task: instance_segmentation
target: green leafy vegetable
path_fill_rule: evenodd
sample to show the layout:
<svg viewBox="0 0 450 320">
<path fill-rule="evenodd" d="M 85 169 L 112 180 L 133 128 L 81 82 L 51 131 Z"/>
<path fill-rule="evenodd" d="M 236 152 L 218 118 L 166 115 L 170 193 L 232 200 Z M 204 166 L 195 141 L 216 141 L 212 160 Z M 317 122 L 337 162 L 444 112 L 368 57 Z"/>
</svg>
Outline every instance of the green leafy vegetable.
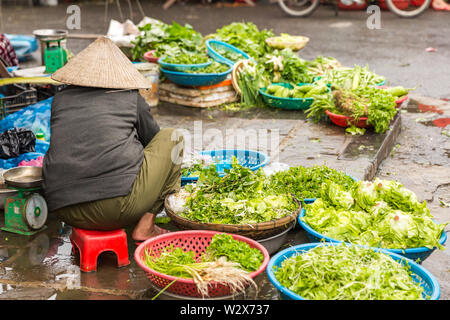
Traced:
<svg viewBox="0 0 450 320">
<path fill-rule="evenodd" d="M 337 246 L 318 246 L 305 252 L 297 254 L 283 261 L 280 267 L 274 267 L 274 274 L 278 281 L 285 287 L 304 298 L 312 300 L 422 300 L 424 291 L 420 284 L 412 279 L 410 267 L 406 261 L 404 265 L 383 253 L 374 251 L 373 249 L 356 246 L 350 246 L 342 244 Z"/>
<path fill-rule="evenodd" d="M 262 97 L 259 92 L 259 89 L 263 88 L 269 84 L 268 78 L 264 74 L 264 69 L 261 65 L 257 65 L 252 61 L 244 61 L 243 66 L 238 73 L 238 85 L 241 91 L 241 105 L 244 107 L 264 107 L 265 105 L 264 101 Z"/>
<path fill-rule="evenodd" d="M 257 58 L 263 57 L 267 53 L 273 50 L 266 44 L 265 40 L 270 37 L 274 36 L 273 31 L 265 29 L 259 30 L 255 24 L 251 22 L 235 22 L 216 30 L 216 33 L 211 35 L 212 38 L 223 41 L 230 44 L 247 53 L 250 57 Z"/>
<path fill-rule="evenodd" d="M 165 63 L 176 64 L 185 64 L 189 65 L 194 64 L 200 64 L 205 63 L 209 61 L 209 57 L 206 54 L 202 53 L 197 53 L 186 52 L 173 56 L 168 56 L 164 57 L 164 61 Z"/>
<path fill-rule="evenodd" d="M 315 198 L 320 197 L 322 183 L 328 180 L 332 181 L 342 186 L 343 190 L 348 191 L 353 185 L 355 181 L 343 171 L 339 171 L 323 165 L 308 167 L 298 166 L 289 168 L 289 170 L 276 172 L 270 176 L 270 183 L 272 187 L 279 192 L 290 192 L 300 201 L 306 198 Z"/>
<path fill-rule="evenodd" d="M 240 267 L 249 272 L 257 271 L 261 265 L 264 259 L 264 257 L 261 251 L 255 248 L 251 248 L 248 244 L 242 241 L 234 240 L 232 236 L 227 234 L 216 234 L 202 256 L 202 261 L 210 261 L 223 256 L 227 257 L 227 260 L 239 263 Z"/>
<path fill-rule="evenodd" d="M 238 240 L 234 240 L 231 235 L 221 234 L 217 234 L 212 237 L 211 243 L 200 256 L 196 258 L 196 252 L 192 250 L 185 251 L 180 247 L 174 247 L 174 245 L 166 246 L 158 253 L 146 248 L 144 255 L 143 261 L 146 266 L 160 273 L 180 278 L 189 279 L 193 280 L 202 296 L 207 296 L 209 292 L 209 286 L 211 282 L 217 282 L 229 286 L 232 293 L 243 291 L 248 283 L 256 285 L 249 275 L 249 272 L 256 270 L 261 266 L 264 256 L 258 249 L 249 247 L 249 245 Z"/>
<path fill-rule="evenodd" d="M 206 67 L 191 69 L 185 70 L 182 72 L 190 73 L 201 74 L 218 73 L 222 73 L 227 71 L 231 69 L 230 68 L 229 66 L 225 64 L 219 63 L 216 61 L 212 61 L 212 63 Z"/>
<path fill-rule="evenodd" d="M 315 100 L 311 105 L 310 109 L 306 111 L 307 117 L 315 121 L 321 120 L 324 113 L 328 110 L 333 113 L 351 117 L 354 121 L 358 121 L 362 117 L 367 117 L 367 124 L 372 125 L 376 133 L 383 133 L 389 129 L 389 124 L 397 113 L 396 104 L 396 98 L 387 91 L 376 87 L 357 87 L 356 89 L 348 90 L 336 87 L 334 87 L 333 93 L 327 93 L 313 96 Z"/>
<path fill-rule="evenodd" d="M 333 85 L 338 86 L 346 90 L 353 90 L 359 87 L 375 86 L 385 81 L 384 77 L 376 74 L 369 70 L 368 66 L 363 67 L 356 65 L 353 68 L 349 67 L 343 67 L 331 69 L 326 70 L 321 80 L 322 80 Z"/>
<path fill-rule="evenodd" d="M 205 223 L 230 224 L 253 224 L 278 219 L 291 214 L 296 210 L 298 206 L 294 201 L 289 193 L 279 192 L 273 189 L 269 181 L 262 170 L 255 172 L 248 168 L 239 165 L 235 157 L 232 162 L 232 168 L 228 170 L 224 177 L 220 177 L 216 170 L 215 165 L 210 166 L 200 174 L 197 184 L 193 189 L 191 196 L 187 198 L 185 206 L 186 210 L 178 214 L 190 220 Z"/>
<path fill-rule="evenodd" d="M 150 50 L 156 50 L 154 56 L 158 57 L 167 56 L 176 56 L 182 53 L 193 52 L 200 52 L 204 47 L 202 35 L 196 31 L 188 23 L 183 26 L 175 22 L 170 25 L 157 20 L 139 28 L 141 34 L 131 43 L 134 45 L 132 49 L 132 60 L 141 60 L 146 52 Z"/>
<path fill-rule="evenodd" d="M 307 70 L 307 62 L 295 54 L 290 48 L 287 48 L 282 50 L 275 50 L 265 55 L 264 58 L 259 60 L 259 63 L 263 64 L 265 69 L 264 74 L 272 82 L 282 82 L 294 85 L 301 83 L 312 83 L 314 78 Z"/>
</svg>

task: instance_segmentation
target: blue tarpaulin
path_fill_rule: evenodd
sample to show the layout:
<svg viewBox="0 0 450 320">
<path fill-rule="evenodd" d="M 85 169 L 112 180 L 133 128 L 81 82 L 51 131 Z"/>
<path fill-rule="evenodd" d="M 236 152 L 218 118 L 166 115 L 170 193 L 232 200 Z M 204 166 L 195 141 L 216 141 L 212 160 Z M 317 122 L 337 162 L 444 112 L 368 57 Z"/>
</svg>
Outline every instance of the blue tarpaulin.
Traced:
<svg viewBox="0 0 450 320">
<path fill-rule="evenodd" d="M 45 141 L 40 140 L 36 140 L 35 152 L 25 153 L 15 158 L 5 159 L 0 159 L 0 168 L 7 169 L 15 167 L 23 160 L 29 161 L 30 160 L 35 159 L 40 156 L 44 156 L 48 149 L 50 136 L 50 125 L 51 105 L 53 98 L 52 97 L 29 106 L 6 117 L 2 120 L 0 120 L 0 133 L 1 133 L 14 128 L 24 128 L 32 130 L 35 134 L 40 131 L 44 133 Z"/>
<path fill-rule="evenodd" d="M 31 55 L 34 52 L 38 49 L 38 42 L 36 38 L 37 37 L 24 35 L 16 34 L 4 34 L 9 40 L 15 51 L 18 58 L 20 62 L 27 60 Z"/>
</svg>

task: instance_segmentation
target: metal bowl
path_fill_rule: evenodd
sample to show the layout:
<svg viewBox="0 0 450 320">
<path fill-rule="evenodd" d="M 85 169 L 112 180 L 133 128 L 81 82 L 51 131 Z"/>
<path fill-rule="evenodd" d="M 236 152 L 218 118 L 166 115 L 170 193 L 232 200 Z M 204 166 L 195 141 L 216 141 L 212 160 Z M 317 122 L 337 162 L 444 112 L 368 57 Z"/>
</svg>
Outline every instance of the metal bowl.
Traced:
<svg viewBox="0 0 450 320">
<path fill-rule="evenodd" d="M 37 37 L 38 39 L 42 41 L 53 40 L 62 40 L 66 38 L 68 34 L 68 30 L 58 29 L 39 29 L 33 31 L 33 35 Z"/>
<path fill-rule="evenodd" d="M 295 223 L 296 222 L 294 222 L 283 231 L 276 235 L 271 237 L 259 240 L 257 240 L 257 242 L 264 246 L 267 250 L 269 254 L 270 255 L 274 254 L 286 241 L 287 235 L 288 237 L 288 232 L 294 227 Z"/>
<path fill-rule="evenodd" d="M 11 187 L 22 188 L 36 188 L 41 186 L 43 180 L 42 175 L 42 168 L 33 166 L 24 166 L 20 167 L 13 168 L 8 170 L 3 173 L 3 177 L 6 184 Z"/>
</svg>

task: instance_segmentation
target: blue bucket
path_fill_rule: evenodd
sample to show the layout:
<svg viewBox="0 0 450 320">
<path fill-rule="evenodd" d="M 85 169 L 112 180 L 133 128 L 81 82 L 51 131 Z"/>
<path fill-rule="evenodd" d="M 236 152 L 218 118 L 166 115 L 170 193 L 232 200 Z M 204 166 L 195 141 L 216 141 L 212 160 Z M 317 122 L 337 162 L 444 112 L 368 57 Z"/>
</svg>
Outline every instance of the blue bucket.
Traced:
<svg viewBox="0 0 450 320">
<path fill-rule="evenodd" d="M 233 53 L 238 54 L 244 57 L 244 59 L 251 59 L 251 58 L 248 54 L 234 46 L 222 41 L 212 39 L 208 39 L 207 41 L 206 39 L 206 45 L 208 54 L 215 60 L 219 62 L 227 64 L 231 66 L 232 66 L 236 63 L 218 53 L 215 48 L 219 48 Z"/>
<path fill-rule="evenodd" d="M 217 84 L 225 80 L 232 71 L 231 66 L 228 70 L 222 73 L 190 73 L 182 72 L 167 70 L 161 67 L 160 70 L 165 76 L 168 80 L 179 85 L 184 86 L 189 86 L 193 87 L 198 86 L 205 86 Z"/>
<path fill-rule="evenodd" d="M 288 258 L 296 254 L 300 254 L 319 246 L 328 245 L 326 246 L 341 245 L 338 243 L 313 243 L 309 244 L 304 244 L 291 247 L 280 252 L 271 258 L 266 269 L 267 274 L 270 281 L 276 288 L 280 294 L 281 298 L 287 300 L 304 300 L 306 299 L 285 287 L 281 285 L 274 275 L 273 269 L 280 267 L 282 262 Z M 411 277 L 415 282 L 419 282 L 424 289 L 424 299 L 429 296 L 428 300 L 438 300 L 440 296 L 440 287 L 437 280 L 428 270 L 416 263 L 399 255 L 380 248 L 370 248 L 376 251 L 381 252 L 388 255 L 396 261 L 398 261 L 404 264 L 408 264 L 412 273 Z"/>
<path fill-rule="evenodd" d="M 221 150 L 211 150 L 203 151 L 199 154 L 204 155 L 209 155 L 213 160 L 216 164 L 216 169 L 220 176 L 225 176 L 225 169 L 231 169 L 231 161 L 234 155 L 237 159 L 239 164 L 252 170 L 255 171 L 269 163 L 270 158 L 267 154 L 260 152 L 251 150 L 229 149 L 225 149 Z M 191 177 L 187 176 L 181 178 L 181 185 L 183 186 L 189 183 L 196 183 L 199 177 Z"/>
</svg>

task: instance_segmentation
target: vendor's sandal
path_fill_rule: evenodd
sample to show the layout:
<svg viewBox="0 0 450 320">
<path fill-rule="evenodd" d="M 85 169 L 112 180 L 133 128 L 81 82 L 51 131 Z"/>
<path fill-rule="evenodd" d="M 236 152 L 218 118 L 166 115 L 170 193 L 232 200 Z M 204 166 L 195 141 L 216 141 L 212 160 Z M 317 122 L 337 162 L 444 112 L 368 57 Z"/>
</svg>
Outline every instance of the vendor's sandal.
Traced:
<svg viewBox="0 0 450 320">
<path fill-rule="evenodd" d="M 172 231 L 158 227 L 160 229 L 160 233 L 157 235 L 155 237 L 160 235 L 169 233 Z M 143 241 L 135 241 L 135 244 L 137 248 L 141 243 L 145 241 L 145 240 Z M 151 239 L 150 237 L 149 239 Z"/>
</svg>

